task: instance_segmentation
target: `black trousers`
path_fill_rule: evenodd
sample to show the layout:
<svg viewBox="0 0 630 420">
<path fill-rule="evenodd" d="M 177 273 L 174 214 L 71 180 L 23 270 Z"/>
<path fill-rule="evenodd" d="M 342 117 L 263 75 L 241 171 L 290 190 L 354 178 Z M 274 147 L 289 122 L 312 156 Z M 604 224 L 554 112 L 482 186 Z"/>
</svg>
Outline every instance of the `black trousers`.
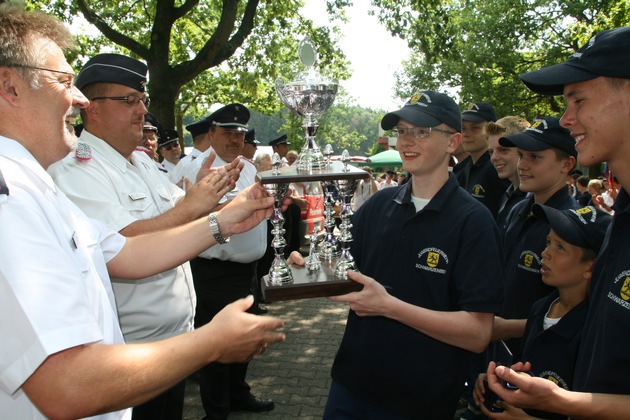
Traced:
<svg viewBox="0 0 630 420">
<path fill-rule="evenodd" d="M 158 396 L 140 405 L 133 408 L 132 415 L 132 420 L 181 420 L 183 416 L 184 401 L 185 395 L 185 381 L 182 381 Z"/>
<path fill-rule="evenodd" d="M 190 261 L 197 298 L 197 305 L 195 319 L 195 327 L 200 327 L 211 321 L 213 317 L 228 304 L 250 294 L 253 281 L 257 279 L 255 262 L 245 264 L 198 257 Z M 199 371 L 199 381 L 201 401 L 206 413 L 206 419 L 225 419 L 229 413 L 231 404 L 242 402 L 250 396 L 250 388 L 245 380 L 248 364 L 223 364 L 218 362 L 209 364 Z"/>
</svg>

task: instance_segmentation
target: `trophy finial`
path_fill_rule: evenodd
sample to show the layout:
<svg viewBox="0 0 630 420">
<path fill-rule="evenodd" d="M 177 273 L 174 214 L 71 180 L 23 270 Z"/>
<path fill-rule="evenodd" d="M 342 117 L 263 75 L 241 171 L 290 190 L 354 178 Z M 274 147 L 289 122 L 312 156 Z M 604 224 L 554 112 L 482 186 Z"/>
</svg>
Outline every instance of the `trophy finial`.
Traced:
<svg viewBox="0 0 630 420">
<path fill-rule="evenodd" d="M 280 156 L 276 151 L 272 156 L 271 161 L 273 170 L 272 174 L 274 175 L 278 175 L 279 173 L 279 169 L 282 164 L 282 160 Z"/>
<path fill-rule="evenodd" d="M 343 170 L 345 172 L 349 171 L 348 166 L 348 165 L 351 161 L 351 159 L 349 153 L 347 149 L 344 149 L 341 156 L 341 161 L 343 164 L 344 165 Z"/>
<path fill-rule="evenodd" d="M 318 55 L 310 38 L 311 37 L 306 36 L 300 43 L 298 49 L 298 54 L 302 63 L 308 68 L 306 69 L 313 67 L 316 62 L 318 58 Z"/>
</svg>

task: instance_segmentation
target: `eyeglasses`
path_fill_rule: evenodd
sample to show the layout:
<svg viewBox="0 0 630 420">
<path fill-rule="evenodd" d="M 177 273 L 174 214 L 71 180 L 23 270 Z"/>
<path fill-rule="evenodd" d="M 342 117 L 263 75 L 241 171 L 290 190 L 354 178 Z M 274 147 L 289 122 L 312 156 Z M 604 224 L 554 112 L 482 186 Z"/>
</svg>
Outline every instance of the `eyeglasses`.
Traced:
<svg viewBox="0 0 630 420">
<path fill-rule="evenodd" d="M 64 75 L 69 76 L 69 79 L 62 82 L 68 90 L 72 89 L 73 85 L 74 79 L 76 75 L 75 73 L 51 69 L 39 67 L 20 64 L 9 64 L 5 67 L 21 68 L 34 70 L 47 71 Z"/>
<path fill-rule="evenodd" d="M 145 95 L 141 97 L 137 95 L 133 94 L 126 96 L 107 96 L 95 97 L 91 99 L 91 101 L 107 99 L 117 101 L 124 101 L 128 105 L 132 107 L 138 105 L 141 101 L 147 109 L 150 104 L 150 99 L 148 95 Z"/>
<path fill-rule="evenodd" d="M 18 64 L 9 64 L 5 67 L 22 68 L 37 70 L 41 70 L 46 71 L 63 74 L 68 75 L 74 78 L 77 74 L 73 73 L 57 70 L 33 66 Z"/>
<path fill-rule="evenodd" d="M 395 126 L 392 130 L 395 135 L 400 139 L 404 137 L 408 134 L 414 139 L 421 139 L 426 137 L 430 135 L 432 131 L 442 132 L 448 134 L 455 134 L 455 132 L 433 127 L 419 128 L 421 127 L 413 128 L 409 128 L 403 127 L 399 128 Z"/>
</svg>

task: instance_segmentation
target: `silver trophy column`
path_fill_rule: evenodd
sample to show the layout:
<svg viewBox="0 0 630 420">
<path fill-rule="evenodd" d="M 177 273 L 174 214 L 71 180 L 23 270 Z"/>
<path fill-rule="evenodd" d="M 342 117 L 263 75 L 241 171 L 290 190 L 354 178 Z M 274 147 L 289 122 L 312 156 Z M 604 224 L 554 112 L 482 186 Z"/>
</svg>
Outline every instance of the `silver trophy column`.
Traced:
<svg viewBox="0 0 630 420">
<path fill-rule="evenodd" d="M 270 220 L 273 226 L 272 232 L 273 236 L 271 244 L 275 255 L 269 273 L 269 280 L 272 285 L 288 284 L 293 282 L 293 276 L 284 256 L 284 253 L 287 243 L 284 237 L 285 230 L 283 227 L 285 220 L 283 216 L 281 207 L 289 187 L 289 184 L 283 183 L 265 184 L 267 190 L 271 196 L 275 197 L 273 212 L 272 216 Z M 273 174 L 278 175 L 282 162 L 278 153 L 274 153 L 272 160 Z"/>
<path fill-rule="evenodd" d="M 355 262 L 350 252 L 351 244 L 353 240 L 351 232 L 352 225 L 351 222 L 351 217 L 353 213 L 351 206 L 351 201 L 358 184 L 358 179 L 342 179 L 334 181 L 342 198 L 342 208 L 340 214 L 341 221 L 340 228 L 340 234 L 338 239 L 341 246 L 341 254 L 334 269 L 334 273 L 337 278 L 348 279 L 347 270 L 357 270 Z M 351 160 L 346 149 L 342 154 L 342 161 L 344 165 L 344 171 L 348 171 L 347 165 Z"/>
</svg>

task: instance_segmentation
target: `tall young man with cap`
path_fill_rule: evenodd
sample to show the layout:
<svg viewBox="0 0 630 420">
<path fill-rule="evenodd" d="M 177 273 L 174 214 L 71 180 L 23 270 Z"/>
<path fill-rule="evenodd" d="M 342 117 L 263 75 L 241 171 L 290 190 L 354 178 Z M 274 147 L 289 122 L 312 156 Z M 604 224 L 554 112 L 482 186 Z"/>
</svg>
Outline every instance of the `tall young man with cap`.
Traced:
<svg viewBox="0 0 630 420">
<path fill-rule="evenodd" d="M 490 364 L 488 368 L 488 379 L 491 389 L 503 399 L 516 406 L 528 408 L 532 407 L 580 418 L 618 419 L 627 417 L 630 404 L 630 353 L 628 349 L 630 341 L 630 282 L 630 244 L 627 239 L 630 231 L 630 220 L 628 216 L 630 201 L 627 189 L 630 184 L 630 138 L 627 130 L 630 125 L 630 68 L 627 64 L 630 59 L 630 27 L 621 27 L 596 34 L 581 48 L 563 63 L 522 75 L 521 78 L 530 89 L 545 95 L 563 95 L 568 105 L 560 123 L 572 133 L 581 166 L 592 166 L 606 161 L 622 186 L 614 206 L 615 214 L 595 266 L 591 283 L 589 308 L 583 331 L 574 377 L 574 392 L 565 391 L 548 381 L 519 375 L 511 369 Z M 519 391 L 505 391 L 498 381 L 499 376 L 520 387 Z M 517 365 L 516 370 L 529 367 Z"/>
<path fill-rule="evenodd" d="M 470 354 L 484 350 L 490 339 L 494 312 L 500 308 L 502 296 L 499 235 L 495 222 L 485 207 L 460 188 L 455 176 L 448 171 L 450 156 L 461 141 L 461 115 L 456 103 L 446 95 L 431 91 L 421 91 L 412 97 L 402 109 L 386 114 L 381 122 L 383 130 L 396 130 L 398 134 L 397 147 L 405 169 L 412 177 L 405 185 L 379 191 L 360 207 L 353 217 L 353 241 L 351 250 L 359 271 L 347 273 L 351 279 L 363 284 L 363 290 L 330 299 L 350 303 L 350 312 L 343 338 L 332 368 L 332 383 L 324 418 L 411 418 L 452 419 L 464 384 L 464 376 Z M 470 270 L 481 266 L 484 270 Z"/>
<path fill-rule="evenodd" d="M 499 145 L 506 147 L 517 147 L 519 155 L 518 169 L 521 190 L 530 193 L 528 197 L 515 205 L 506 221 L 503 239 L 505 279 L 505 296 L 502 311 L 495 319 L 493 338 L 504 339 L 515 357 L 520 358 L 521 339 L 525 326 L 527 314 L 535 301 L 551 293 L 553 289 L 542 282 L 540 273 L 541 265 L 541 253 L 545 248 L 549 225 L 542 220 L 532 217 L 531 208 L 534 203 L 544 204 L 560 210 L 577 208 L 577 204 L 568 191 L 566 180 L 568 174 L 575 166 L 576 154 L 570 132 L 560 126 L 558 118 L 546 117 L 537 120 L 523 132 L 499 139 Z"/>
<path fill-rule="evenodd" d="M 109 419 L 130 419 L 132 413 L 124 408 L 147 400 L 171 387 L 210 361 L 221 360 L 226 362 L 248 360 L 270 343 L 282 340 L 283 335 L 272 331 L 281 326 L 281 320 L 257 317 L 244 313 L 253 300 L 242 300 L 232 305 L 206 327 L 158 342 L 124 345 L 109 275 L 133 279 L 143 278 L 179 265 L 220 238 L 244 231 L 271 215 L 274 200 L 258 185 L 246 190 L 226 208 L 213 216 L 219 230 L 213 234 L 207 218 L 203 217 L 187 225 L 134 237 L 126 238 L 83 213 L 59 190 L 46 171 L 49 166 L 64 157 L 77 146 L 73 125 L 80 109 L 87 107 L 89 102 L 73 84 L 74 74 L 62 51 L 72 45 L 71 33 L 61 22 L 37 12 L 26 12 L 2 4 L 0 11 L 0 146 L 0 321 L 0 419 L 82 418 Z M 220 173 L 212 176 L 219 183 L 228 183 Z"/>
<path fill-rule="evenodd" d="M 159 156 L 157 151 L 159 134 L 158 133 L 159 131 L 157 126 L 147 118 L 147 115 L 145 115 L 145 122 L 143 128 L 143 138 L 141 144 L 135 149 L 146 152 L 154 161 L 159 162 Z"/>
<path fill-rule="evenodd" d="M 497 117 L 493 107 L 489 104 L 484 102 L 474 102 L 469 105 L 466 110 L 462 112 L 462 145 L 465 152 L 469 153 L 470 163 L 463 162 L 465 167 L 463 173 L 461 186 L 475 198 L 484 204 L 496 218 L 498 211 L 500 199 L 510 184 L 508 180 L 499 178 L 496 170 L 490 161 L 490 155 L 488 151 L 488 138 L 485 128 L 488 123 L 496 121 Z"/>
<path fill-rule="evenodd" d="M 176 179 L 174 176 L 174 170 L 181 158 L 181 147 L 179 141 L 179 135 L 177 131 L 173 129 L 163 129 L 163 136 L 158 141 L 158 152 L 163 158 L 162 165 L 167 172 L 169 179 L 176 184 L 181 181 Z"/>
<path fill-rule="evenodd" d="M 128 237 L 180 225 L 209 213 L 228 188 L 216 189 L 213 183 L 201 182 L 186 194 L 167 179 L 146 154 L 135 150 L 142 139 L 145 113 L 148 100 L 145 89 L 147 67 L 139 61 L 119 54 L 100 54 L 89 60 L 79 74 L 75 84 L 91 102 L 81 113 L 84 126 L 77 151 L 49 168 L 49 172 L 64 193 L 89 216 Z M 125 340 L 129 343 L 154 341 L 174 336 L 192 330 L 196 300 L 190 266 L 186 263 L 135 283 L 123 278 L 112 278 L 119 317 Z M 184 385 L 183 381 L 174 388 L 134 410 L 134 419 L 179 418 L 183 410 Z"/>
<path fill-rule="evenodd" d="M 267 222 L 263 221 L 245 234 L 233 236 L 229 242 L 206 250 L 191 261 L 191 265 L 198 299 L 195 320 L 196 327 L 203 326 L 212 320 L 229 302 L 252 293 L 252 287 L 258 280 L 256 269 L 257 262 L 264 254 L 267 247 Z M 226 418 L 230 411 L 267 411 L 274 408 L 273 401 L 256 397 L 251 394 L 250 386 L 246 383 L 247 363 L 231 364 L 213 363 L 199 370 L 200 395 L 207 418 L 212 419 Z M 203 153 L 190 165 L 187 177 L 194 180 L 211 150 L 217 155 L 213 165 L 222 166 L 238 160 L 238 156 L 242 153 L 250 115 L 249 110 L 242 104 L 233 103 L 219 109 L 207 118 L 211 125 L 209 133 L 212 148 Z M 243 159 L 244 164 L 236 185 L 235 192 L 244 189 L 254 184 L 257 170 L 253 163 Z M 233 193 L 228 193 L 225 199 L 230 200 Z"/>
</svg>

